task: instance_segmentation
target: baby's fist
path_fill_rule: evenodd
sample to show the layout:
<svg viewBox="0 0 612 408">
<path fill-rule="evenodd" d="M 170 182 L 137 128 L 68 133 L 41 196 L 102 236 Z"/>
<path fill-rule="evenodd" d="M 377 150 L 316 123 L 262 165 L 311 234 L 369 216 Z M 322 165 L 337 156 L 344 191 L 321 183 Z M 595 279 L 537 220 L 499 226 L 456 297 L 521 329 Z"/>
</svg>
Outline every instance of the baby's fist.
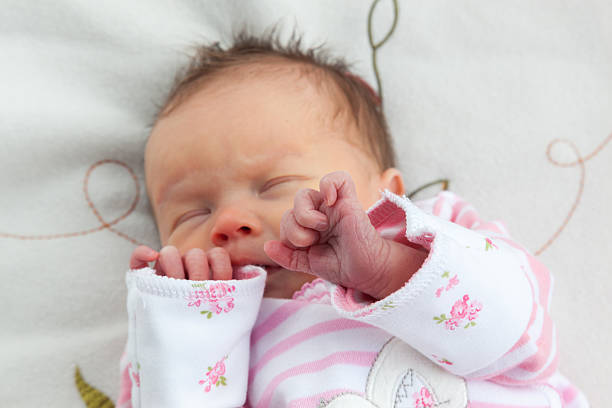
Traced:
<svg viewBox="0 0 612 408">
<path fill-rule="evenodd" d="M 295 196 L 294 207 L 283 215 L 280 228 L 280 241 L 270 241 L 265 244 L 264 248 L 268 256 L 284 268 L 309 273 L 347 287 L 354 288 L 369 294 L 377 293 L 385 270 L 385 257 L 389 252 L 388 243 L 377 233 L 359 202 L 353 180 L 347 172 L 339 171 L 324 176 L 320 181 L 319 190 L 308 189 L 300 190 Z"/>
</svg>

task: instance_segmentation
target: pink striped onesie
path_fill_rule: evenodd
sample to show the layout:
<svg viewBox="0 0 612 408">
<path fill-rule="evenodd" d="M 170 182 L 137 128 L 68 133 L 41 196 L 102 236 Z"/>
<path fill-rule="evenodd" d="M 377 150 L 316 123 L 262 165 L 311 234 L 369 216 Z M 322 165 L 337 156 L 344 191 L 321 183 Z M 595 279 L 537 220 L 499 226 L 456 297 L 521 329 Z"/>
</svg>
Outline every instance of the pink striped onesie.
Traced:
<svg viewBox="0 0 612 408">
<path fill-rule="evenodd" d="M 451 192 L 443 192 L 432 199 L 415 203 L 387 191 L 368 212 L 371 222 L 383 237 L 410 245 L 420 245 L 429 250 L 429 257 L 403 288 L 371 304 L 361 294 L 319 279 L 307 284 L 290 299 L 262 299 L 266 271 L 254 265 L 236 271 L 238 279 L 230 281 L 187 281 L 158 276 L 149 268 L 129 271 L 126 279 L 128 287 L 129 337 L 122 363 L 122 384 L 117 408 L 136 407 L 321 407 L 499 408 L 588 407 L 585 397 L 558 372 L 555 328 L 549 314 L 552 279 L 546 267 L 512 240 L 501 223 L 481 221 L 473 208 Z"/>
</svg>

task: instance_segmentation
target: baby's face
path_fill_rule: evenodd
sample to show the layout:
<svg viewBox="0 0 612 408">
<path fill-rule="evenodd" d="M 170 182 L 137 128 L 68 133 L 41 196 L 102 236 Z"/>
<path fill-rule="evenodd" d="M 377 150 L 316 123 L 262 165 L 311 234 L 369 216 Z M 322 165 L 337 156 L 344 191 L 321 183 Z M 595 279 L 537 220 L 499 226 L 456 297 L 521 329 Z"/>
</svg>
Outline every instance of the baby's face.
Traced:
<svg viewBox="0 0 612 408">
<path fill-rule="evenodd" d="M 145 165 L 148 191 L 156 218 L 162 244 L 176 246 L 182 255 L 191 248 L 209 249 L 217 245 L 228 250 L 233 265 L 257 264 L 269 266 L 265 296 L 288 298 L 313 276 L 276 267 L 263 251 L 265 241 L 279 238 L 280 221 L 284 212 L 292 207 L 295 193 L 302 188 L 318 189 L 319 180 L 325 175 L 336 170 L 347 170 L 354 179 L 360 201 L 365 210 L 379 198 L 381 175 L 373 159 L 349 140 L 359 140 L 358 130 L 343 119 L 331 119 L 337 107 L 307 80 L 287 75 L 267 76 L 262 79 L 242 79 L 231 82 L 225 79 L 216 79 L 156 123 L 147 146 Z"/>
</svg>

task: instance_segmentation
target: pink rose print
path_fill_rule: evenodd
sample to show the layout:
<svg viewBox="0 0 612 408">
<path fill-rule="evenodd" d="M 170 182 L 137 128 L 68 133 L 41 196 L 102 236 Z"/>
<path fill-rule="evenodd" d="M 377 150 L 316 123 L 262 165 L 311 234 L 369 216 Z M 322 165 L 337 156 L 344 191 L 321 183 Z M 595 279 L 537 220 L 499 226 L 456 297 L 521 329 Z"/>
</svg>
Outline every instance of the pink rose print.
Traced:
<svg viewBox="0 0 612 408">
<path fill-rule="evenodd" d="M 467 301 L 469 300 L 469 296 L 468 295 L 464 295 L 462 299 L 456 301 L 451 310 L 451 317 L 459 320 L 464 318 L 467 316 L 469 305 L 468 307 Z"/>
<path fill-rule="evenodd" d="M 199 308 L 202 305 L 208 305 L 207 310 L 201 310 L 200 313 L 204 315 L 209 319 L 213 316 L 213 312 L 218 315 L 223 312 L 227 313 L 233 309 L 235 300 L 232 294 L 235 290 L 235 285 L 231 285 L 225 282 L 217 281 L 210 284 L 193 284 L 194 287 L 202 287 L 202 289 L 191 292 L 185 298 L 188 302 L 187 306 Z"/>
<path fill-rule="evenodd" d="M 432 356 L 439 364 L 452 365 L 454 364 L 445 358 L 441 358 L 437 356 L 434 354 L 432 354 Z"/>
<path fill-rule="evenodd" d="M 133 383 L 137 386 L 135 387 L 140 387 L 140 379 L 139 372 L 140 366 L 138 362 L 137 364 L 137 368 L 135 371 L 131 363 L 129 363 L 128 366 L 128 370 Z"/>
<path fill-rule="evenodd" d="M 456 275 L 451 278 L 450 278 L 445 290 L 447 291 L 458 285 L 459 281 L 457 277 L 457 275 Z"/>
<path fill-rule="evenodd" d="M 427 387 L 422 387 L 419 392 L 413 394 L 414 402 L 414 408 L 430 408 L 434 406 L 434 402 L 433 397 Z"/>
<path fill-rule="evenodd" d="M 217 387 L 220 385 L 225 386 L 228 384 L 226 382 L 227 378 L 222 375 L 226 373 L 226 368 L 224 362 L 227 359 L 227 355 L 220 360 L 212 367 L 209 366 L 204 379 L 200 380 L 199 383 L 200 385 L 204 385 L 204 392 L 210 392 L 213 385 Z"/>
<path fill-rule="evenodd" d="M 490 249 L 498 249 L 497 245 L 494 244 L 489 238 L 485 238 L 486 243 L 485 244 L 485 251 L 487 251 Z"/>
<path fill-rule="evenodd" d="M 477 325 L 475 321 L 483 307 L 481 303 L 477 301 L 471 301 L 467 294 L 455 302 L 451 309 L 449 318 L 446 314 L 442 314 L 439 316 L 434 316 L 434 320 L 439 324 L 444 322 L 447 330 L 454 331 L 458 326 L 463 324 L 467 319 L 467 323 L 464 325 L 464 329 Z"/>
<path fill-rule="evenodd" d="M 192 307 L 193 306 L 198 307 L 201 305 L 202 301 L 205 301 L 206 297 L 204 293 L 204 291 L 200 290 L 192 292 L 191 292 L 187 298 L 185 298 L 189 301 L 188 306 L 188 307 Z"/>
<path fill-rule="evenodd" d="M 475 301 L 470 304 L 468 314 L 468 320 L 472 321 L 476 319 L 478 317 L 478 313 L 482 310 L 482 304 L 479 302 Z"/>
<path fill-rule="evenodd" d="M 436 289 L 435 296 L 439 298 L 442 294 L 443 292 L 451 290 L 453 288 L 459 284 L 458 274 L 456 274 L 449 279 L 450 274 L 447 270 L 440 276 L 443 278 L 449 278 L 448 282 L 446 286 L 442 286 Z"/>
<path fill-rule="evenodd" d="M 230 295 L 235 289 L 235 285 L 230 285 L 224 282 L 218 281 L 213 283 L 208 286 L 209 296 L 208 302 L 214 306 L 216 314 L 220 314 L 222 311 L 226 313 L 233 309 L 234 305 L 234 298 Z"/>
</svg>

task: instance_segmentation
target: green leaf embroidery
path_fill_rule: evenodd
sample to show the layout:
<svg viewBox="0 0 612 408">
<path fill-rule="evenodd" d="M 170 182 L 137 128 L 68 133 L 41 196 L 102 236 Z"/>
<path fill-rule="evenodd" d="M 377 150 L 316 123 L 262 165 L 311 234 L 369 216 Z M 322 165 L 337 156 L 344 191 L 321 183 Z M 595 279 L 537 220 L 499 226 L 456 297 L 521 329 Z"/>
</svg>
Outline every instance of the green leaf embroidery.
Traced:
<svg viewBox="0 0 612 408">
<path fill-rule="evenodd" d="M 447 271 L 445 271 L 442 275 L 443 278 L 448 278 L 449 276 L 449 272 Z"/>
<path fill-rule="evenodd" d="M 446 314 L 442 314 L 438 317 L 439 316 L 434 316 L 433 319 L 439 324 L 449 319 L 444 315 Z"/>
<path fill-rule="evenodd" d="M 395 304 L 394 306 L 393 301 L 387 301 L 382 307 L 383 310 L 386 310 L 391 308 L 395 308 Z"/>
</svg>

